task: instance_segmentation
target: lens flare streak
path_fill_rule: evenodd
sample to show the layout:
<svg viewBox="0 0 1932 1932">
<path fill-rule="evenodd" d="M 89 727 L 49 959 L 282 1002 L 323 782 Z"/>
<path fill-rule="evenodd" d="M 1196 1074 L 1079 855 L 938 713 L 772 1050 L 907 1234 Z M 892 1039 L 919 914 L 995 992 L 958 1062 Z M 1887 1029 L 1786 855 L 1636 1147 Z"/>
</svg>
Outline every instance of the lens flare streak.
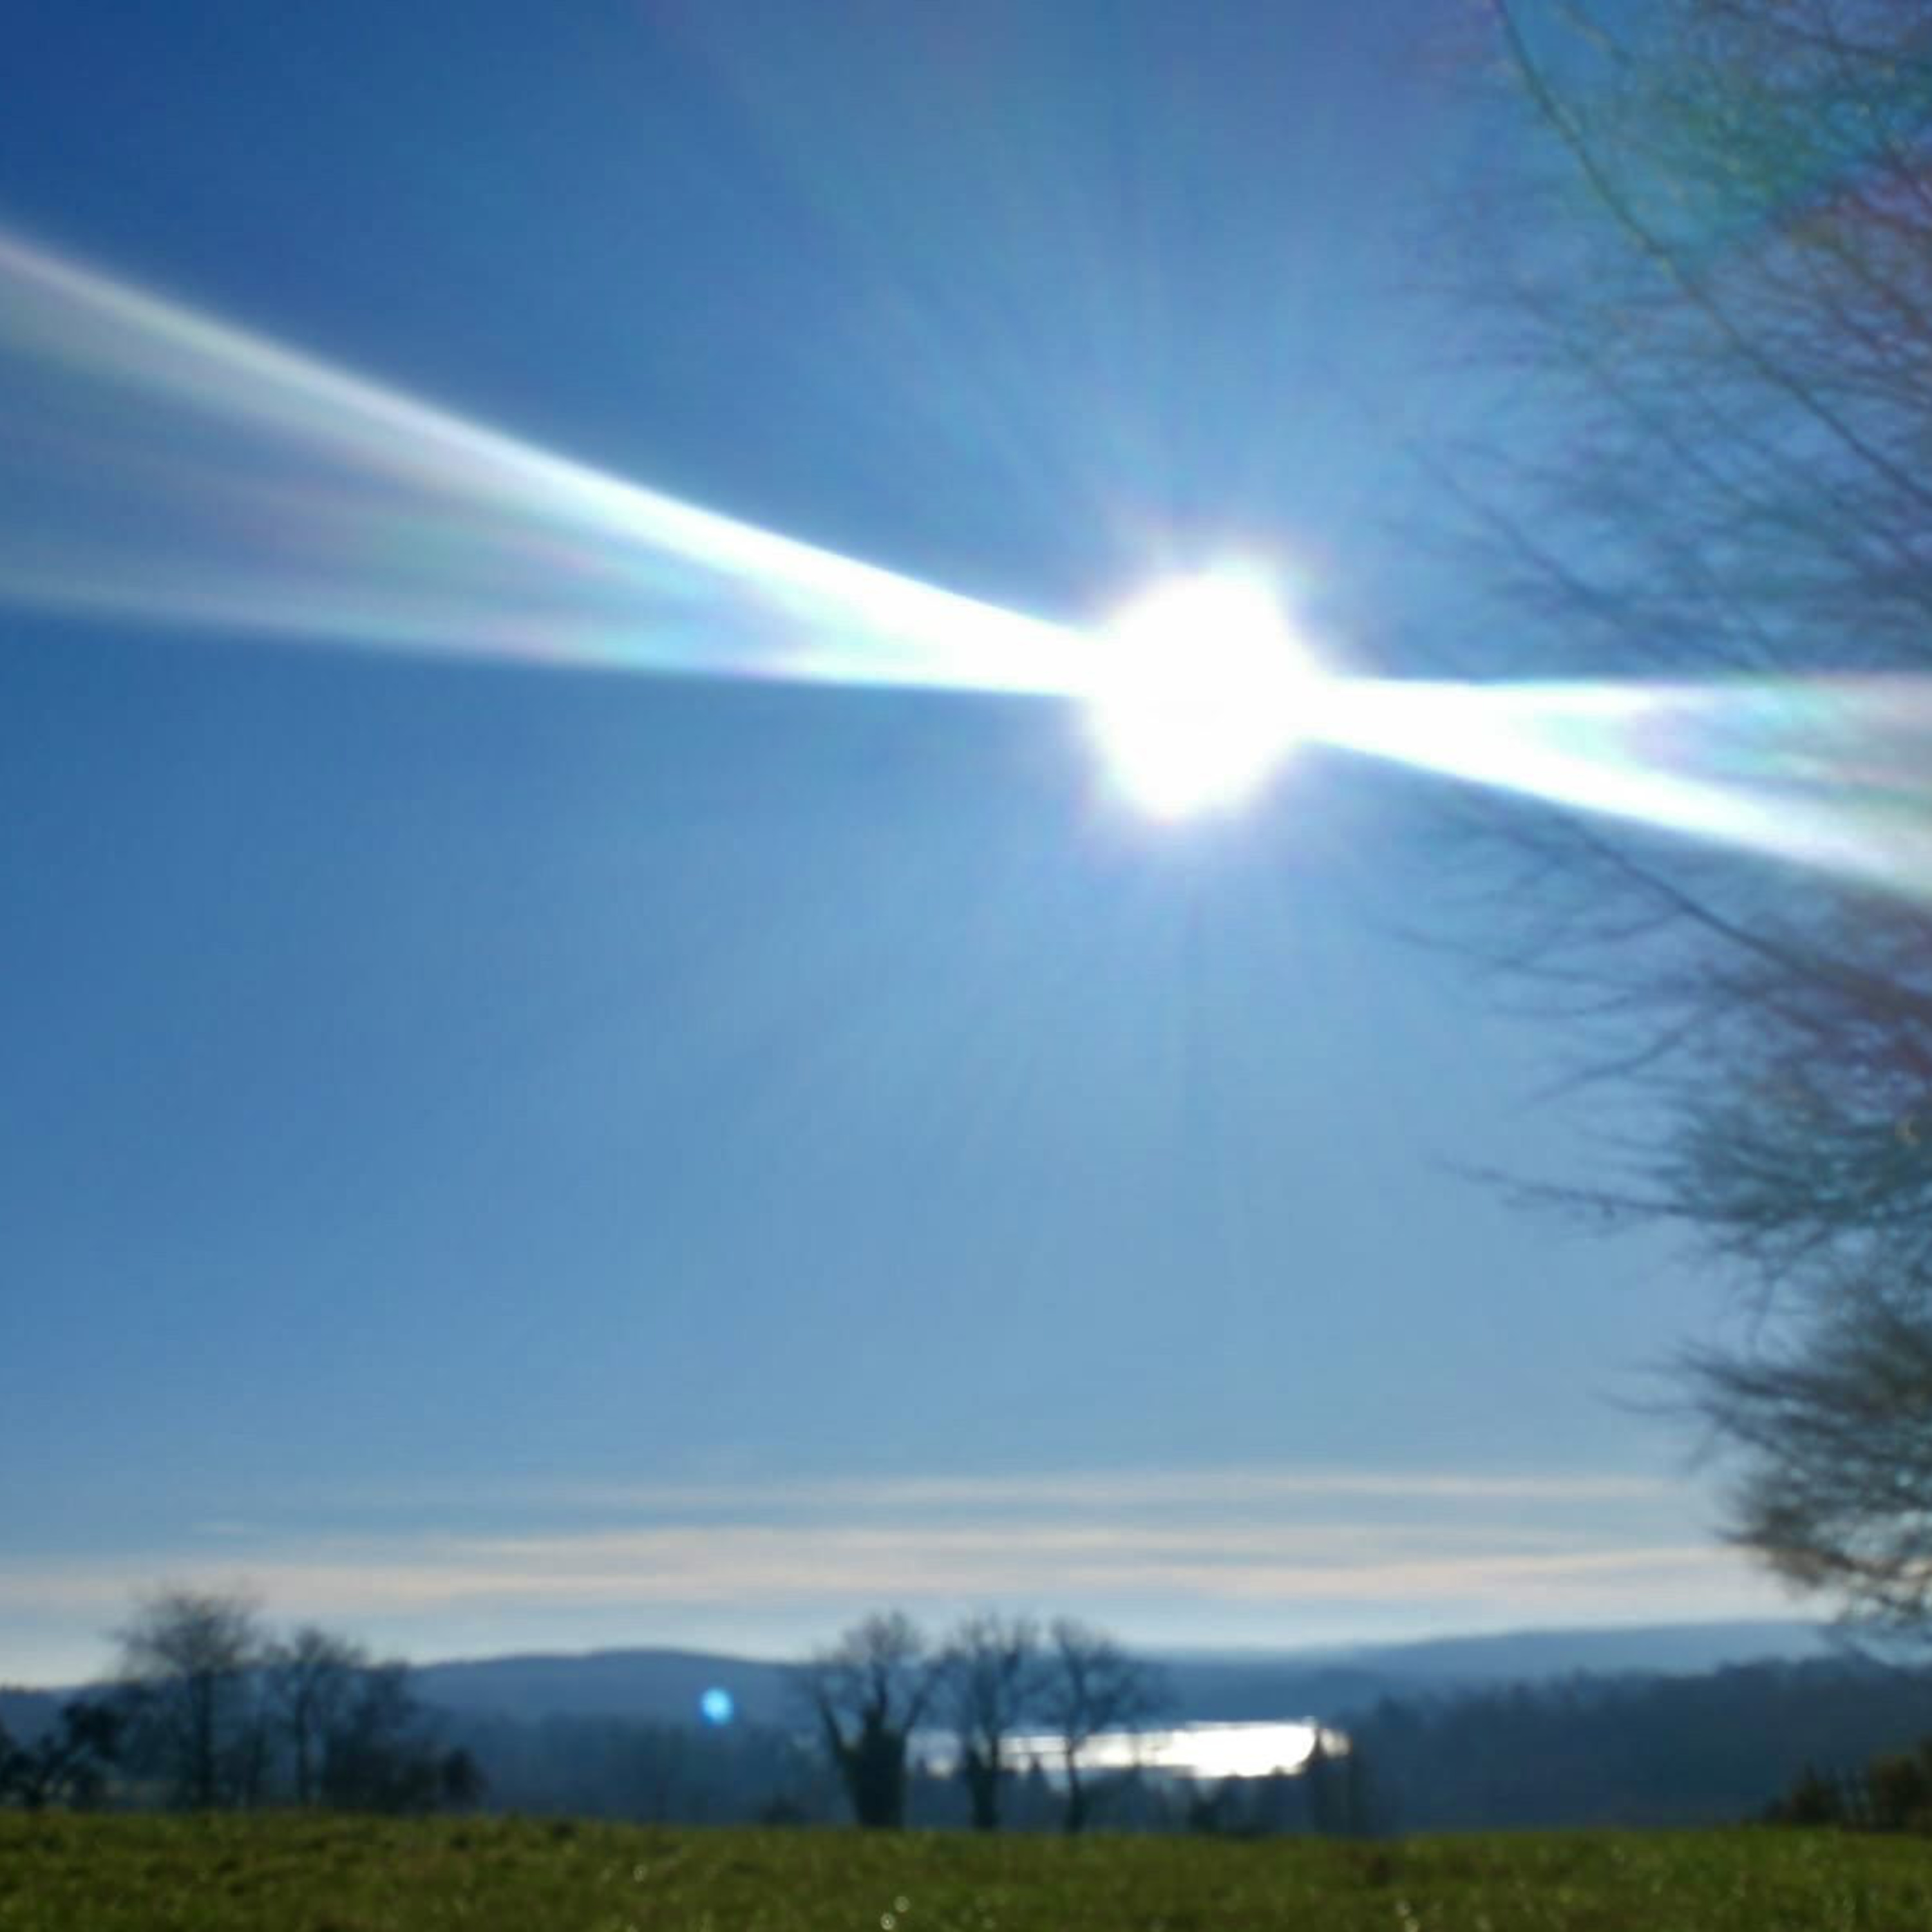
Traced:
<svg viewBox="0 0 1932 1932">
<path fill-rule="evenodd" d="M 1932 894 L 1932 680 L 1903 676 L 1736 682 L 1462 684 L 1328 675 L 1292 630 L 1256 610 L 1252 584 L 1221 584 L 1181 628 L 1172 667 L 1144 623 L 1089 628 L 1021 614 L 730 518 L 564 457 L 82 266 L 0 229 L 0 600 L 59 611 L 402 650 L 638 672 L 1050 696 L 1082 700 L 1100 738 L 1130 748 L 1149 808 L 1174 815 L 1244 796 L 1298 746 L 1324 744 L 1466 782 L 1760 852 L 1912 896 Z M 1167 713 L 1192 736 L 1163 742 Z"/>
<path fill-rule="evenodd" d="M 1932 680 L 1904 675 L 1685 684 L 1582 682 L 1482 685 L 1370 680 L 1335 680 L 1326 687 L 1310 732 L 1327 743 L 1433 773 L 1801 863 L 1886 890 L 1914 896 L 1932 892 Z"/>
</svg>

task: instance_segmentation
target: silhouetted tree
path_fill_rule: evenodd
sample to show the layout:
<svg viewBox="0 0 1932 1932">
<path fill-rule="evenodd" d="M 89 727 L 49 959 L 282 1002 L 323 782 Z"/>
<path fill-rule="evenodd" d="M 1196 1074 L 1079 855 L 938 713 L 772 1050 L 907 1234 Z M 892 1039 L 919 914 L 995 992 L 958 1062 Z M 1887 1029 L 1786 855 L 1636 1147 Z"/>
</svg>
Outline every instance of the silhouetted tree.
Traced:
<svg viewBox="0 0 1932 1932">
<path fill-rule="evenodd" d="M 958 1743 L 961 1775 L 967 1786 L 973 1826 L 976 1830 L 994 1831 L 1000 1826 L 1002 1786 L 1009 1770 L 1003 1756 L 1006 1743 L 1040 1694 L 1042 1664 L 1038 1627 L 1029 1619 L 984 1614 L 968 1618 L 954 1631 L 942 1656 L 944 1701 Z"/>
<path fill-rule="evenodd" d="M 1467 512 L 1471 547 L 1460 560 L 1485 676 L 1764 679 L 1932 669 L 1932 188 L 1923 134 L 1932 57 L 1923 0 L 1667 0 L 1627 10 L 1499 0 L 1490 10 L 1524 140 L 1491 151 L 1485 235 L 1457 234 L 1465 346 L 1497 376 L 1486 434 L 1432 464 Z M 1754 1295 L 1742 1339 L 1693 1352 L 1684 1364 L 1690 1400 L 1735 1459 L 1731 1534 L 1792 1582 L 1884 1621 L 1918 1628 L 1932 1611 L 1932 941 L 1920 737 L 1888 736 L 1885 705 L 1840 713 L 1828 690 L 1743 710 L 1734 698 L 1681 722 L 1684 747 L 1772 789 L 1732 815 L 1761 830 L 1818 802 L 1849 808 L 1812 844 L 1806 872 L 1559 812 L 1468 806 L 1478 852 L 1501 863 L 1508 907 L 1492 957 L 1574 1028 L 1598 1106 L 1631 1124 L 1580 1184 L 1535 1191 L 1596 1216 L 1672 1227 Z M 1794 784 L 1780 724 L 1796 708 L 1837 736 Z M 1887 701 L 1901 727 L 1923 716 L 1918 688 L 1897 686 Z"/>
<path fill-rule="evenodd" d="M 256 1746 L 253 1677 L 263 1659 L 263 1635 L 254 1604 L 239 1595 L 170 1588 L 142 1599 L 132 1621 L 117 1634 L 121 1648 L 119 1676 L 138 1692 L 136 1736 L 166 1775 L 177 1801 L 196 1808 L 209 1808 L 234 1797 L 250 1782 L 248 1762 Z"/>
<path fill-rule="evenodd" d="M 488 1780 L 475 1755 L 468 1748 L 458 1746 L 444 1751 L 438 1762 L 439 1795 L 440 1803 L 447 1808 L 459 1810 L 472 1810 L 482 1803 L 487 1792 Z"/>
<path fill-rule="evenodd" d="M 837 1644 L 802 1666 L 800 1680 L 860 1826 L 868 1828 L 897 1828 L 904 1822 L 907 1741 L 933 1700 L 940 1682 L 940 1666 L 915 1624 L 897 1612 L 871 1616 L 846 1630 Z"/>
<path fill-rule="evenodd" d="M 1828 1778 L 1808 1763 L 1786 1793 L 1768 1808 L 1763 1816 L 1771 1823 L 1802 1826 L 1831 1823 L 1888 1832 L 1932 1833 L 1932 1737 L 1922 1738 L 1912 1749 L 1886 1750 L 1873 1756 L 1860 1773 L 1841 1772 Z"/>
<path fill-rule="evenodd" d="M 1820 1775 L 1814 1766 L 1806 1765 L 1787 1795 L 1772 1804 L 1766 1814 L 1767 1822 L 1798 1826 L 1816 1826 L 1840 1822 L 1843 1808 L 1839 1792 L 1833 1784 Z"/>
<path fill-rule="evenodd" d="M 1300 1773 L 1309 1828 L 1319 1834 L 1354 1837 L 1367 1835 L 1374 1827 L 1364 1748 L 1360 1738 L 1351 1736 L 1334 1747 L 1318 1730 Z"/>
<path fill-rule="evenodd" d="M 1366 1745 L 1361 1739 L 1351 1736 L 1342 1762 L 1342 1830 L 1346 1835 L 1358 1838 L 1375 1836 L 1384 1829 Z"/>
<path fill-rule="evenodd" d="M 444 1796 L 446 1756 L 424 1712 L 410 1691 L 407 1666 L 394 1661 L 361 1666 L 354 1676 L 351 1693 L 322 1735 L 320 1792 L 325 1802 L 334 1808 L 388 1813 L 405 1813 L 433 1809 Z"/>
<path fill-rule="evenodd" d="M 1014 1810 L 1022 1828 L 1039 1829 L 1049 1826 L 1060 1808 L 1054 1801 L 1050 1780 L 1040 1757 L 1030 1754 L 1026 1767 L 1020 1775 Z"/>
<path fill-rule="evenodd" d="M 1932 1820 L 1932 1776 L 1923 1748 L 1918 1750 L 1887 1753 L 1874 1758 L 1866 1768 L 1865 1782 L 1874 1828 L 1894 1832 L 1922 1826 Z"/>
<path fill-rule="evenodd" d="M 1061 1618 L 1051 1624 L 1043 1655 L 1038 1706 L 1043 1720 L 1060 1742 L 1067 1784 L 1063 1825 L 1070 1834 L 1082 1831 L 1090 1820 L 1095 1793 L 1082 1763 L 1082 1755 L 1100 1732 L 1136 1729 L 1158 1713 L 1167 1696 L 1158 1672 L 1132 1657 L 1112 1637 L 1072 1618 Z"/>
<path fill-rule="evenodd" d="M 272 1720 L 289 1744 L 296 1803 L 306 1806 L 316 1798 L 321 1757 L 328 1738 L 344 1723 L 355 1702 L 362 1675 L 370 1667 L 368 1655 L 360 1646 L 313 1625 L 305 1625 L 268 1651 L 265 1663 L 266 1693 Z"/>
<path fill-rule="evenodd" d="M 29 1746 L 16 1745 L 0 1726 L 0 1799 L 10 1799 L 32 1810 L 52 1804 L 86 1806 L 99 1801 L 108 1772 L 118 1761 L 130 1712 L 112 1701 L 76 1698 L 64 1703 L 58 1724 Z"/>
<path fill-rule="evenodd" d="M 1343 1830 L 1344 1803 L 1340 1766 L 1318 1732 L 1303 1764 L 1300 1773 L 1310 1828 L 1316 1833 L 1335 1834 Z"/>
</svg>

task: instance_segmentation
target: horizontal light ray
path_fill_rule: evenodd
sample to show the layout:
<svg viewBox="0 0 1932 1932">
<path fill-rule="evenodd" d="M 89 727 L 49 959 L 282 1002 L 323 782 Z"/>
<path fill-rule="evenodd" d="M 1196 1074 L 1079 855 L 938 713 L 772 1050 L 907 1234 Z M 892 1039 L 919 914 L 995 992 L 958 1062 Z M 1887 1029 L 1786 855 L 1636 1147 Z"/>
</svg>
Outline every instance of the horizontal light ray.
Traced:
<svg viewBox="0 0 1932 1932">
<path fill-rule="evenodd" d="M 1029 694 L 1106 701 L 1110 638 L 981 602 L 718 514 L 551 452 L 70 262 L 0 228 L 0 598 L 53 609 L 374 646 L 662 674 Z M 1762 852 L 1915 897 L 1932 892 L 1932 681 L 1902 676 L 1705 685 L 1468 684 L 1320 676 L 1296 682 L 1291 739 L 1338 746 L 1449 777 Z"/>
<path fill-rule="evenodd" d="M 1076 634 L 722 517 L 551 453 L 70 262 L 0 230 L 0 596 L 45 607 L 350 641 L 665 672 L 1012 692 L 1063 692 L 1076 687 Z"/>
<path fill-rule="evenodd" d="M 1582 682 L 1481 685 L 1414 681 L 1334 680 L 1321 688 L 1307 732 L 1323 742 L 1414 768 L 1780 858 L 1910 897 L 1932 894 L 1932 677 L 1888 675 L 1688 684 Z"/>
</svg>

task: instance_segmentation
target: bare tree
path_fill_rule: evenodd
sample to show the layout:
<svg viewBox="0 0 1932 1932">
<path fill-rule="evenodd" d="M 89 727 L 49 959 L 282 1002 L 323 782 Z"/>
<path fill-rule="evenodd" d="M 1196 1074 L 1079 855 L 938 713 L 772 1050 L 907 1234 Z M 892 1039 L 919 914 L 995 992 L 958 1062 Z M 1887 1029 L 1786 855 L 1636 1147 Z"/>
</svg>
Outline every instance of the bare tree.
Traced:
<svg viewBox="0 0 1932 1932">
<path fill-rule="evenodd" d="M 1167 1698 L 1158 1671 L 1133 1658 L 1112 1637 L 1073 1619 L 1061 1618 L 1052 1623 L 1045 1650 L 1038 1709 L 1060 1743 L 1067 1788 L 1063 1823 L 1069 1834 L 1080 1832 L 1090 1820 L 1096 1796 L 1082 1760 L 1096 1738 L 1103 1732 L 1136 1729 L 1157 1714 Z"/>
<path fill-rule="evenodd" d="M 178 1800 L 195 1808 L 208 1808 L 236 1795 L 246 1786 L 256 1719 L 251 1678 L 263 1659 L 263 1636 L 254 1604 L 244 1596 L 169 1588 L 141 1600 L 133 1619 L 117 1634 L 121 1650 L 119 1676 L 140 1693 L 138 1732 L 165 1768 Z"/>
<path fill-rule="evenodd" d="M 319 1795 L 334 1808 L 389 1813 L 422 1811 L 433 1808 L 448 1796 L 455 1754 L 442 1750 L 429 1718 L 410 1690 L 409 1666 L 398 1660 L 358 1664 L 349 1682 L 349 1695 L 337 1705 L 322 1734 Z"/>
<path fill-rule="evenodd" d="M 908 1742 L 933 1700 L 940 1680 L 940 1666 L 919 1629 L 904 1614 L 896 1612 L 870 1616 L 845 1631 L 836 1645 L 802 1666 L 799 1679 L 860 1826 L 893 1829 L 904 1824 Z"/>
<path fill-rule="evenodd" d="M 1922 132 L 1932 72 L 1932 20 L 1918 0 L 1668 0 L 1628 10 L 1503 0 L 1493 14 L 1526 158 L 1490 190 L 1481 281 L 1460 286 L 1471 315 L 1487 316 L 1486 367 L 1516 400 L 1492 414 L 1488 440 L 1429 458 L 1466 516 L 1464 562 L 1486 586 L 1473 623 L 1508 646 L 1497 673 L 1756 678 L 1932 670 L 1932 178 Z M 1791 1581 L 1858 1612 L 1917 1627 L 1932 1612 L 1932 862 L 1913 738 L 1838 690 L 1705 713 L 1694 751 L 1764 785 L 1761 812 L 1828 802 L 1840 836 L 1804 872 L 1560 814 L 1478 807 L 1472 849 L 1502 872 L 1510 907 L 1494 956 L 1518 986 L 1570 1022 L 1598 1106 L 1625 1123 L 1581 1181 L 1537 1191 L 1612 1222 L 1663 1222 L 1751 1293 L 1740 1335 L 1685 1357 L 1690 1401 L 1734 1462 L 1732 1534 Z M 1916 685 L 1886 687 L 1898 725 L 1924 712 Z M 1791 770 L 1792 707 L 1804 707 L 1806 766 Z"/>
<path fill-rule="evenodd" d="M 968 1618 L 954 1630 L 944 1654 L 945 1701 L 958 1744 L 974 1829 L 993 1832 L 1000 1826 L 1003 1785 L 1008 1771 L 1003 1753 L 1006 1743 L 1040 1694 L 1042 1660 L 1039 1629 L 1031 1620 L 987 1613 Z"/>
<path fill-rule="evenodd" d="M 306 1806 L 317 1797 L 322 1756 L 328 1740 L 340 1728 L 355 1702 L 362 1678 L 370 1666 L 368 1655 L 361 1647 L 313 1625 L 306 1625 L 268 1651 L 266 1660 L 266 1682 L 269 1708 L 290 1748 L 296 1802 Z"/>
</svg>

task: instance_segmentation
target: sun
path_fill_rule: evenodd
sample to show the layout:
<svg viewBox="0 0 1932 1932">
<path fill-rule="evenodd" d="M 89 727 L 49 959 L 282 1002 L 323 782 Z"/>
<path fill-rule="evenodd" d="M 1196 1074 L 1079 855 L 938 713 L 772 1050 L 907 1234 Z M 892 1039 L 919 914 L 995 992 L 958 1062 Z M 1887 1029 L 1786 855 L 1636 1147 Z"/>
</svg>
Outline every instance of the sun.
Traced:
<svg viewBox="0 0 1932 1932">
<path fill-rule="evenodd" d="M 1144 812 L 1166 820 L 1235 806 L 1258 793 L 1307 733 L 1321 673 L 1288 622 L 1270 584 L 1256 572 L 1226 568 L 1160 583 L 1130 604 L 1100 634 L 1103 657 L 1088 697 L 1089 726 L 1117 788 Z"/>
</svg>

